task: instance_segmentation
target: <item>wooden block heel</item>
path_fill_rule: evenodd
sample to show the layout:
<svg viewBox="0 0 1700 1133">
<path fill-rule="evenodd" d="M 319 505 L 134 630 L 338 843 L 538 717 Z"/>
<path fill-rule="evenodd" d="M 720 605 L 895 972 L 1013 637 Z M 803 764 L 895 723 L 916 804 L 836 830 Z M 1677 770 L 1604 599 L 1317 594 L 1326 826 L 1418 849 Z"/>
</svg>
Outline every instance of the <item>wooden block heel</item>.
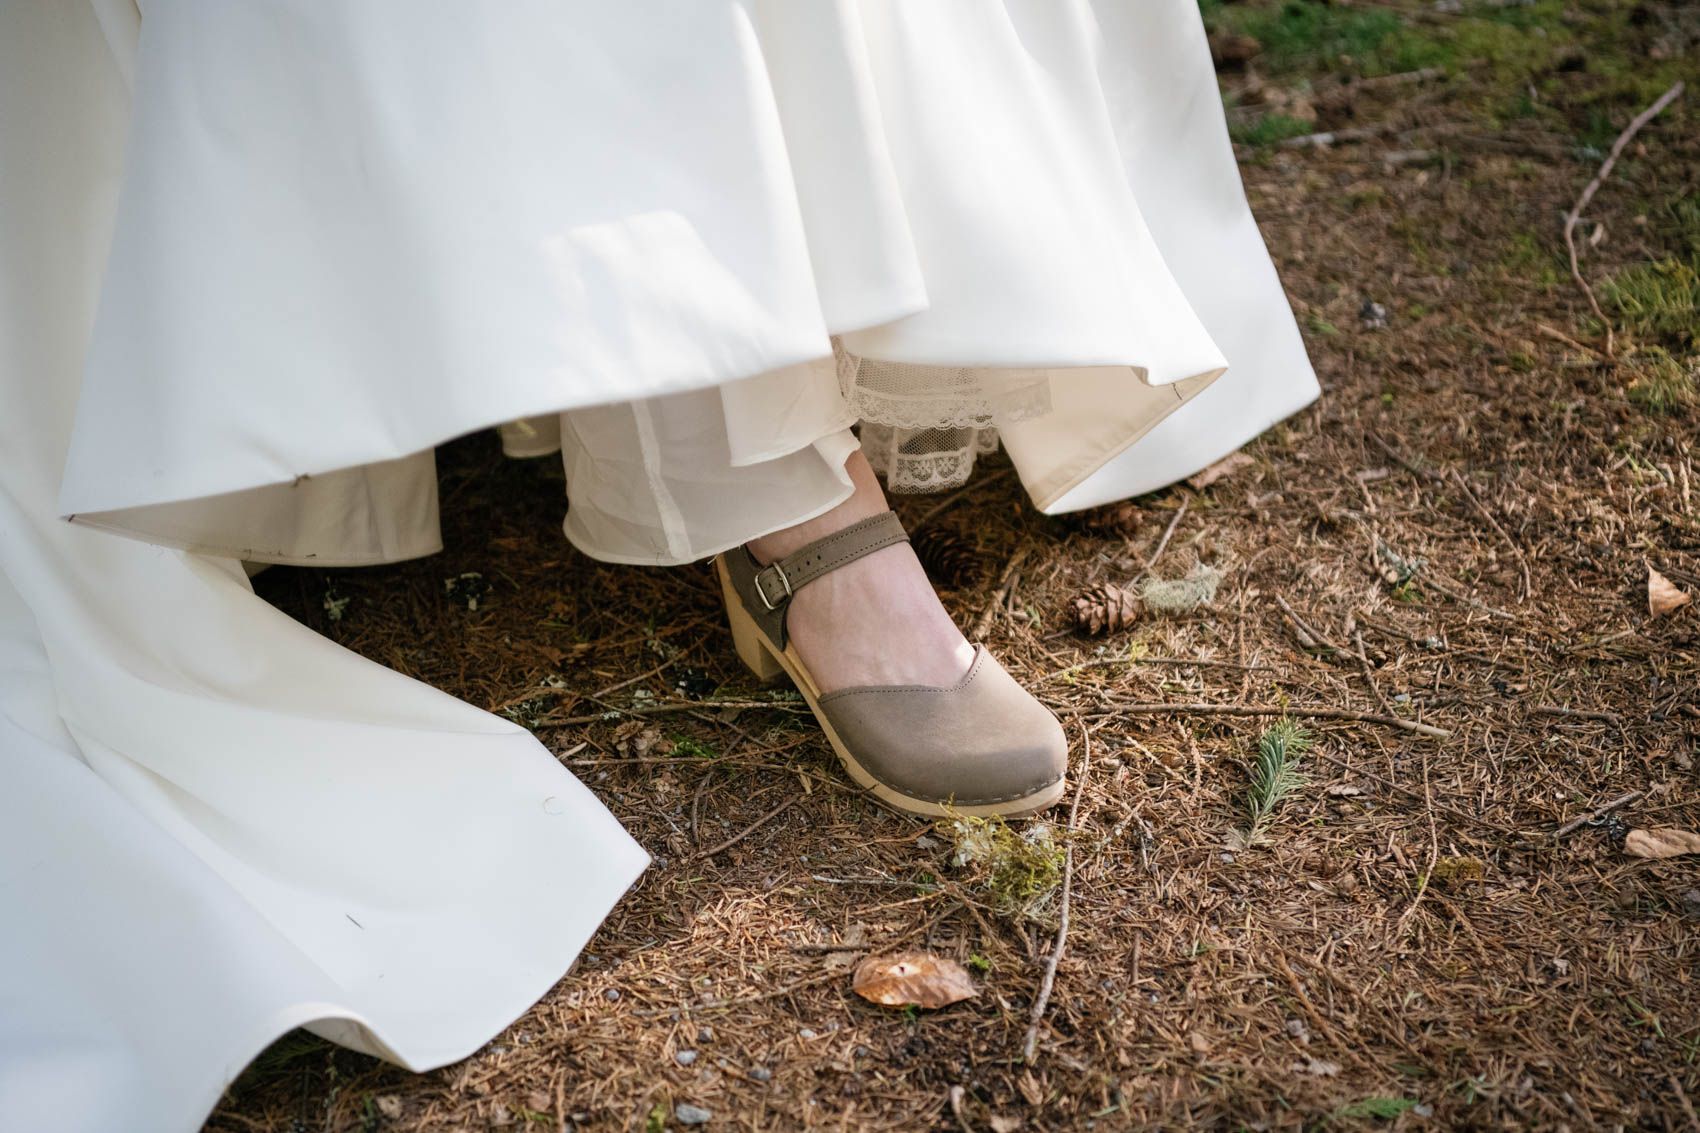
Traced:
<svg viewBox="0 0 1700 1133">
<path fill-rule="evenodd" d="M 716 571 L 720 581 L 736 652 L 745 665 L 764 683 L 775 683 L 786 676 L 786 671 L 764 642 L 761 631 L 744 607 L 738 596 L 723 557 L 716 559 Z"/>
</svg>

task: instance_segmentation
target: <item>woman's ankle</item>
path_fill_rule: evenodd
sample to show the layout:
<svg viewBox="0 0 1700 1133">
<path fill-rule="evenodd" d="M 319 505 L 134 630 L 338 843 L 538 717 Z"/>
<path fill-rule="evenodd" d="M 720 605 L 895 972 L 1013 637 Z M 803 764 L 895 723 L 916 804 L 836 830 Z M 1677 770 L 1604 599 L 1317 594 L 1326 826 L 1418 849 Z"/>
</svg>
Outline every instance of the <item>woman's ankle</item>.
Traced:
<svg viewBox="0 0 1700 1133">
<path fill-rule="evenodd" d="M 847 458 L 845 467 L 855 487 L 852 495 L 821 515 L 750 541 L 747 546 L 758 562 L 765 564 L 792 554 L 814 541 L 859 521 L 888 510 L 888 505 L 877 477 L 860 449 Z"/>
</svg>

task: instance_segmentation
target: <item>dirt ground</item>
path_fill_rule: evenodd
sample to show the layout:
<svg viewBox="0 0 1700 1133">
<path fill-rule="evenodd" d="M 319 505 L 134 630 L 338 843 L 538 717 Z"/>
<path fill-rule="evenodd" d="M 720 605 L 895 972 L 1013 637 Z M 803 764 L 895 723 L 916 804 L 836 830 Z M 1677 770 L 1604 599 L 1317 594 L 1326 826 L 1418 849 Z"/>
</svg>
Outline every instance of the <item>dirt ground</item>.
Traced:
<svg viewBox="0 0 1700 1133">
<path fill-rule="evenodd" d="M 269 570 L 255 581 L 263 596 L 351 649 L 531 726 L 656 858 L 569 975 L 523 1018 L 470 1060 L 418 1077 L 300 1033 L 277 1043 L 234 1085 L 206 1128 L 215 1131 L 677 1130 L 704 1109 L 710 1129 L 1528 1128 L 1700 1130 L 1700 855 L 1649 862 L 1625 849 L 1628 829 L 1700 829 L 1700 611 L 1649 614 L 1648 568 L 1700 595 L 1700 476 L 1695 461 L 1700 213 L 1700 12 L 1688 4 L 1584 2 L 1206 3 L 1250 197 L 1297 311 L 1325 391 L 1319 405 L 1260 437 L 1227 475 L 1083 518 L 1038 516 L 995 456 L 959 496 L 902 498 L 953 611 L 1066 721 L 1080 802 L 1028 823 L 1001 855 L 956 865 L 957 830 L 885 810 L 851 788 L 806 712 L 753 686 L 734 657 L 707 569 L 648 571 L 587 561 L 559 536 L 564 487 L 556 461 L 506 462 L 491 435 L 464 439 L 441 451 L 446 552 L 382 570 Z M 852 992 L 850 970 L 866 954 L 911 946 L 963 962 L 979 995 L 935 1012 L 875 1006 Z M 1071 601 L 1096 587 L 1182 577 L 1202 563 L 1222 572 L 1214 600 L 1092 638 L 1071 625 Z M 1258 741 L 1284 711 L 1314 739 L 1257 840 L 1243 837 Z M 1569 273 L 1563 219 L 1627 123 L 1685 73 L 1692 86 L 1631 141 L 1576 228 L 1581 273 L 1597 293 L 1602 321 Z M 1060 847 L 1069 850 L 1069 930 L 1030 1061 L 1022 1050 L 1058 927 Z"/>
</svg>

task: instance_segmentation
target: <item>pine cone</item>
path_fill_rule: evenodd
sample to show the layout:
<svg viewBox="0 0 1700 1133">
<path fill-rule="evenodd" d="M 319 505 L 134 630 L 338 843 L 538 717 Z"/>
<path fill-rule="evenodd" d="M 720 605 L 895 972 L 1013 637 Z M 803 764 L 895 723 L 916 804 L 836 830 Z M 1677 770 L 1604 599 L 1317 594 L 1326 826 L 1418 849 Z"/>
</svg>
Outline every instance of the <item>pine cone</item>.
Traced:
<svg viewBox="0 0 1700 1133">
<path fill-rule="evenodd" d="M 927 526 L 914 534 L 911 540 L 912 547 L 930 579 L 939 587 L 945 589 L 956 589 L 972 584 L 981 575 L 984 564 L 983 556 L 961 535 Z"/>
<path fill-rule="evenodd" d="M 1129 628 L 1143 613 L 1144 605 L 1136 590 L 1109 584 L 1104 584 L 1090 589 L 1072 600 L 1068 608 L 1069 618 L 1078 629 L 1090 635 L 1097 635 L 1116 632 Z"/>
<path fill-rule="evenodd" d="M 1089 510 L 1080 514 L 1079 523 L 1082 530 L 1098 535 L 1114 537 L 1133 537 L 1144 525 L 1145 514 L 1143 510 L 1131 502 L 1123 501 Z"/>
</svg>

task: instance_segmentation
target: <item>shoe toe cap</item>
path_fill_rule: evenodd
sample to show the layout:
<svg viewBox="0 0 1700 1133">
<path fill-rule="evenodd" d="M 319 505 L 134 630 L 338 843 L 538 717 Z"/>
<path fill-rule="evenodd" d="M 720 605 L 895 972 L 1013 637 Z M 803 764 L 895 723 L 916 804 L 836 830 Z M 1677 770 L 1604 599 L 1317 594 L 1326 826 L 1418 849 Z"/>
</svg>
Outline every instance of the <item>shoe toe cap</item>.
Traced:
<svg viewBox="0 0 1700 1133">
<path fill-rule="evenodd" d="M 1056 717 L 1002 670 L 988 654 L 983 654 L 963 684 L 950 689 L 901 688 L 853 690 L 823 698 L 822 706 L 854 760 L 878 781 L 906 795 L 931 802 L 970 806 L 994 804 L 1024 798 L 1057 783 L 1067 771 L 1068 743 Z"/>
</svg>

